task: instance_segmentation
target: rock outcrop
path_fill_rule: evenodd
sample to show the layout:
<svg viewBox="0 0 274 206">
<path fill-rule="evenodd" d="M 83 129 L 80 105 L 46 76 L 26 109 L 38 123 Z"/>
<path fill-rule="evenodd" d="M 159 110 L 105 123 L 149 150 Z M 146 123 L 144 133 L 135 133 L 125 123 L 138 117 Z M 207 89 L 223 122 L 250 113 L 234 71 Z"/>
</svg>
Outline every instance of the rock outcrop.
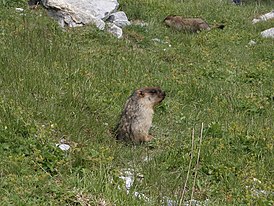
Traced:
<svg viewBox="0 0 274 206">
<path fill-rule="evenodd" d="M 120 11 L 118 13 L 117 11 L 119 4 L 117 0 L 41 0 L 42 5 L 48 10 L 49 15 L 56 19 L 61 26 L 75 27 L 90 24 L 94 24 L 98 29 L 103 30 L 105 29 L 114 35 L 119 38 L 122 37 L 122 27 L 130 24 L 125 13 Z M 109 18 L 111 25 L 106 27 L 106 22 Z"/>
</svg>

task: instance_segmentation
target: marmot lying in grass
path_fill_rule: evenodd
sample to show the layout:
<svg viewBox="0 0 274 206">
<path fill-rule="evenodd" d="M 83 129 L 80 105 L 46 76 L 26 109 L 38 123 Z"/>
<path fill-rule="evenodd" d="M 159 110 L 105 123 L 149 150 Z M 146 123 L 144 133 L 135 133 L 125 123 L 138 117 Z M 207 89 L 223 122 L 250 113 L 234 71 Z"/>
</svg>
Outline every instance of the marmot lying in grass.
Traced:
<svg viewBox="0 0 274 206">
<path fill-rule="evenodd" d="M 116 128 L 116 138 L 119 140 L 131 141 L 137 143 L 149 141 L 153 138 L 149 133 L 149 130 L 152 124 L 153 115 L 154 111 L 154 106 L 160 103 L 165 97 L 165 92 L 158 87 L 145 87 L 147 88 L 142 88 L 135 91 L 128 99 L 125 105 L 119 122 Z"/>
<path fill-rule="evenodd" d="M 167 26 L 179 31 L 182 31 L 194 33 L 204 30 L 209 30 L 215 28 L 223 29 L 224 27 L 224 25 L 217 25 L 210 27 L 209 24 L 202 19 L 200 18 L 185 18 L 180 16 L 170 15 L 164 19 L 164 22 Z"/>
</svg>

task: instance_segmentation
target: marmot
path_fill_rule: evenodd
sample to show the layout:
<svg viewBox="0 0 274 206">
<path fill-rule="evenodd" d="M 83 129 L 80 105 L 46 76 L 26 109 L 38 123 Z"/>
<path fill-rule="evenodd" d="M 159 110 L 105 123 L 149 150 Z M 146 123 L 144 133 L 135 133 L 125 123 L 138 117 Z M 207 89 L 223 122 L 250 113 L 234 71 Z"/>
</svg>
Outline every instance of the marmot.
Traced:
<svg viewBox="0 0 274 206">
<path fill-rule="evenodd" d="M 200 18 L 185 18 L 180 16 L 172 15 L 168 15 L 164 20 L 165 25 L 179 31 L 183 31 L 187 32 L 196 33 L 203 30 L 209 30 L 213 28 L 218 28 L 223 29 L 224 27 L 224 25 L 223 24 L 210 27 L 208 23 L 202 19 Z"/>
<path fill-rule="evenodd" d="M 125 105 L 118 124 L 115 130 L 116 135 L 116 139 L 120 140 L 131 141 L 135 143 L 145 142 L 150 141 L 153 137 L 149 134 L 149 130 L 152 124 L 153 115 L 154 111 L 154 106 L 160 103 L 165 97 L 165 92 L 158 87 L 146 87 L 137 90 L 133 92 L 133 93 L 128 99 Z"/>
</svg>

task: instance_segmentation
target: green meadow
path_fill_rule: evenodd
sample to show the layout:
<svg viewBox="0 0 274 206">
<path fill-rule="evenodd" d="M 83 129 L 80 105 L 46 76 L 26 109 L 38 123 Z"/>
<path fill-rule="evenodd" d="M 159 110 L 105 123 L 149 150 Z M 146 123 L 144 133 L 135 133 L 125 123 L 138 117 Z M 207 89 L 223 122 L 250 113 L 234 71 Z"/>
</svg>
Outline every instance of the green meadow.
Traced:
<svg viewBox="0 0 274 206">
<path fill-rule="evenodd" d="M 274 9 L 274 0 L 246 0 L 239 7 L 226 0 L 138 0 L 119 0 L 121 10 L 125 12 L 130 20 L 143 20 L 147 26 L 130 25 L 123 30 L 123 38 L 119 39 L 104 31 L 100 31 L 92 25 L 74 28 L 62 28 L 51 18 L 41 6 L 34 10 L 29 10 L 25 1 L 2 0 L 0 5 L 0 205 L 22 205 L 123 206 L 142 205 L 162 206 L 189 205 L 192 198 L 192 205 L 222 206 L 227 205 L 255 205 L 270 206 L 274 204 L 274 39 L 261 37 L 260 32 L 273 26 L 274 20 L 252 24 L 252 19 Z M 116 141 L 112 131 L 118 121 L 120 113 L 127 98 L 134 90 L 146 86 L 160 86 L 167 94 L 165 100 L 156 107 L 151 132 L 155 139 L 151 141 L 137 146 Z M 194 34 L 178 32 L 166 27 L 162 21 L 169 13 L 190 17 L 201 17 L 212 25 L 220 23 L 226 24 L 222 30 L 215 29 Z M 68 151 L 61 150 L 58 146 L 61 142 L 71 145 Z M 125 177 L 130 173 L 132 181 L 130 187 L 126 188 Z M 15 11 L 16 7 L 24 8 L 23 12 Z M 248 44 L 252 39 L 256 44 Z"/>
</svg>

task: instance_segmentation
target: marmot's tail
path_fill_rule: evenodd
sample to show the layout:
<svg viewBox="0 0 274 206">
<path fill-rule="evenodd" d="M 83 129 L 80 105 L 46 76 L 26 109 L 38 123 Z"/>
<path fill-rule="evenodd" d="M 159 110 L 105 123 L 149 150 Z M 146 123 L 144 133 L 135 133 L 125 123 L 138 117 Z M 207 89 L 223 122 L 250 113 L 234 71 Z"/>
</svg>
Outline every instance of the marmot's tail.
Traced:
<svg viewBox="0 0 274 206">
<path fill-rule="evenodd" d="M 224 29 L 225 25 L 223 24 L 217 24 L 219 25 L 214 25 L 210 28 L 214 29 L 216 28 L 219 29 Z"/>
</svg>

